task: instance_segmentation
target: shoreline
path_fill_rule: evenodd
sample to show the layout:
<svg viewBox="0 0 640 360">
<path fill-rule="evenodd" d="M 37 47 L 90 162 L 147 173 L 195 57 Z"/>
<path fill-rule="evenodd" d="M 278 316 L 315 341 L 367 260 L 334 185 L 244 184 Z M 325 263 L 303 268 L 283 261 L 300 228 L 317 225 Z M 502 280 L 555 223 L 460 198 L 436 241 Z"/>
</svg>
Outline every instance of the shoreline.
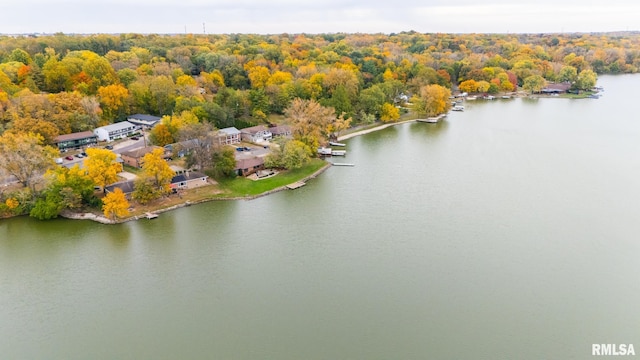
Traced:
<svg viewBox="0 0 640 360">
<path fill-rule="evenodd" d="M 214 201 L 245 200 L 252 200 L 285 190 L 288 190 L 286 186 L 281 186 L 256 195 L 237 197 L 229 197 L 207 198 L 190 202 L 186 202 L 174 205 L 164 208 L 159 208 L 149 212 L 152 213 L 157 214 L 166 212 L 193 205 Z M 59 214 L 60 217 L 73 220 L 89 220 L 107 225 L 121 224 L 131 221 L 135 221 L 145 219 L 147 215 L 138 215 L 116 220 L 112 220 L 104 216 L 89 212 L 81 213 L 76 213 L 68 211 L 65 211 Z M 317 170 L 313 173 L 297 181 L 305 182 L 318 176 L 333 165 L 328 161 L 324 166 Z"/>
<path fill-rule="evenodd" d="M 411 122 L 414 122 L 418 119 L 409 119 L 411 120 L 406 120 L 384 124 L 368 129 L 357 131 L 337 137 L 337 140 L 340 141 L 346 140 L 354 137 L 366 134 L 385 129 L 389 127 L 398 125 Z"/>
</svg>

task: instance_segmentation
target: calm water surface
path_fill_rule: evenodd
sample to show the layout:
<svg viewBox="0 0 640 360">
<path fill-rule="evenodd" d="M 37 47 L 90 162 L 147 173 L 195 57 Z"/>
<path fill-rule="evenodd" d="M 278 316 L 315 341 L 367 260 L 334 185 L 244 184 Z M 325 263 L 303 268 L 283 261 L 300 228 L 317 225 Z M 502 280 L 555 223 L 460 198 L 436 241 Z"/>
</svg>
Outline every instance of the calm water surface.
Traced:
<svg viewBox="0 0 640 360">
<path fill-rule="evenodd" d="M 441 124 L 409 123 L 349 140 L 347 161 L 357 164 L 354 168 L 334 167 L 299 190 L 283 192 L 252 201 L 214 202 L 161 214 L 158 220 L 133 222 L 116 226 L 64 220 L 40 222 L 25 218 L 0 221 L 0 359 L 591 359 L 591 343 L 632 343 L 640 354 L 640 120 L 634 110 L 640 76 L 602 77 L 598 82 L 607 90 L 599 100 L 525 99 L 468 102 L 464 113 L 453 113 Z"/>
</svg>

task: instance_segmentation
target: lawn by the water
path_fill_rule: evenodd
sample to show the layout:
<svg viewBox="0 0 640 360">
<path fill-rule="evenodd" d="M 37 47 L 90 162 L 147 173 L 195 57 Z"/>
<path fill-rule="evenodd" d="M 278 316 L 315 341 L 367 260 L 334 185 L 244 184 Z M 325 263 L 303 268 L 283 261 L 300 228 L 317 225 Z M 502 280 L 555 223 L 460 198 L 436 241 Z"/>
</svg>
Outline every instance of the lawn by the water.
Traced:
<svg viewBox="0 0 640 360">
<path fill-rule="evenodd" d="M 236 197 L 255 196 L 263 193 L 301 180 L 313 174 L 327 164 L 324 160 L 318 159 L 312 159 L 305 165 L 298 169 L 282 171 L 273 177 L 255 181 L 242 177 L 238 177 L 231 179 L 224 179 L 218 180 L 220 190 L 223 192 L 215 196 L 219 197 Z"/>
</svg>

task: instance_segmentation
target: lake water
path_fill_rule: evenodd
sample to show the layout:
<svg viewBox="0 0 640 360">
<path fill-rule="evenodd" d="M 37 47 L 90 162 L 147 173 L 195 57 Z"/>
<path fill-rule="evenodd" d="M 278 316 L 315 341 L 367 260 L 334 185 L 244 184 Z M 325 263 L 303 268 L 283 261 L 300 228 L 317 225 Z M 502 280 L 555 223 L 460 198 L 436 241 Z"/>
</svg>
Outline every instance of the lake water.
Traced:
<svg viewBox="0 0 640 360">
<path fill-rule="evenodd" d="M 598 83 L 606 89 L 601 99 L 519 99 L 467 102 L 465 112 L 451 114 L 440 124 L 409 123 L 348 140 L 348 157 L 337 161 L 354 163 L 356 167 L 334 167 L 302 188 L 248 201 L 212 202 L 161 214 L 159 218 L 111 226 L 82 221 L 59 220 L 44 222 L 21 218 L 0 221 L 0 359 L 582 359 L 591 358 L 592 343 L 633 344 L 640 354 L 640 120 L 634 107 L 639 76 L 602 76 Z"/>
</svg>

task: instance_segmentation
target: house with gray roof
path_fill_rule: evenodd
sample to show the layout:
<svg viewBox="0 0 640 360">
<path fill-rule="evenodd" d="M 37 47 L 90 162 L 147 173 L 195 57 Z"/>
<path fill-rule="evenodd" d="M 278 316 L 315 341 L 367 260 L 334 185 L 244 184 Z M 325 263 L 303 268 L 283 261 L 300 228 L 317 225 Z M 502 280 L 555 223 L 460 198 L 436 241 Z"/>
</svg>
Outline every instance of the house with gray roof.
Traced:
<svg viewBox="0 0 640 360">
<path fill-rule="evenodd" d="M 145 128 L 149 129 L 153 127 L 161 121 L 161 117 L 151 115 L 147 114 L 135 114 L 127 116 L 127 121 L 135 125 Z"/>
</svg>

